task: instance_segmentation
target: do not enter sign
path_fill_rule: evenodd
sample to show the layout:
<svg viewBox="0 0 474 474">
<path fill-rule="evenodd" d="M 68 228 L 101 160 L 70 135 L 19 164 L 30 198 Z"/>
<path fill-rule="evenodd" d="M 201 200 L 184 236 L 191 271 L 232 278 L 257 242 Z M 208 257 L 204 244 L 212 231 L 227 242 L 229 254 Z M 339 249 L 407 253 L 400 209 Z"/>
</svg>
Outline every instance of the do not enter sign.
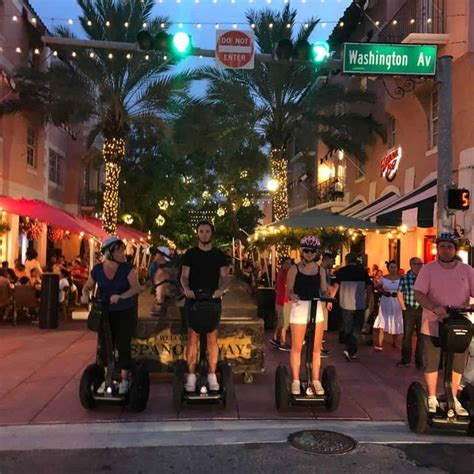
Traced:
<svg viewBox="0 0 474 474">
<path fill-rule="evenodd" d="M 216 62 L 218 67 L 236 69 L 254 69 L 254 36 L 253 31 L 223 30 L 217 30 L 216 55 Z"/>
</svg>

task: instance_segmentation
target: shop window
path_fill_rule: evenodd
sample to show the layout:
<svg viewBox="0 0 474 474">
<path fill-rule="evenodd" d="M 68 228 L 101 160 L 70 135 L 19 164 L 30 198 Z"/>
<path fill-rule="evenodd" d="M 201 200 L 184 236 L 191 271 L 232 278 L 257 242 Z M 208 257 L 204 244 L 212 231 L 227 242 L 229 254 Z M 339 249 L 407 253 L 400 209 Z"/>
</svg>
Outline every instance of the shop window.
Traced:
<svg viewBox="0 0 474 474">
<path fill-rule="evenodd" d="M 36 133 L 34 128 L 28 125 L 27 130 L 27 136 L 26 151 L 27 165 L 32 167 L 36 167 Z"/>
<path fill-rule="evenodd" d="M 430 115 L 430 147 L 431 149 L 436 147 L 438 143 L 438 122 L 439 100 L 438 89 L 437 87 L 433 89 L 431 94 Z"/>
<path fill-rule="evenodd" d="M 398 267 L 400 267 L 400 239 L 389 239 L 388 260 L 389 261 L 394 260 L 397 264 Z"/>
<path fill-rule="evenodd" d="M 61 163 L 62 159 L 61 155 L 55 152 L 54 150 L 50 149 L 49 152 L 49 180 L 56 184 L 61 184 Z"/>
<path fill-rule="evenodd" d="M 390 117 L 388 123 L 388 128 L 387 133 L 388 131 L 387 140 L 387 144 L 389 149 L 394 148 L 396 145 L 396 121 L 394 117 Z"/>
</svg>

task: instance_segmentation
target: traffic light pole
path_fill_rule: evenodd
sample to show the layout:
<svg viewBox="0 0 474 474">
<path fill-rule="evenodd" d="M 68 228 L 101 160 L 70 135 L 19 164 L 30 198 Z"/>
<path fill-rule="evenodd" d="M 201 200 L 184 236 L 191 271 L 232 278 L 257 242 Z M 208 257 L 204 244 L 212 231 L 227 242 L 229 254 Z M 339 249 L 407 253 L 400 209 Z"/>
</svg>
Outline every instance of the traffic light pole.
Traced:
<svg viewBox="0 0 474 474">
<path fill-rule="evenodd" d="M 438 135 L 438 156 L 437 165 L 438 169 L 437 178 L 437 232 L 451 231 L 451 220 L 448 212 L 447 203 L 447 189 L 452 186 L 453 163 L 452 120 L 452 56 L 443 56 L 438 59 L 438 64 L 437 81 L 439 85 L 438 91 L 439 105 L 438 122 L 439 126 Z"/>
</svg>

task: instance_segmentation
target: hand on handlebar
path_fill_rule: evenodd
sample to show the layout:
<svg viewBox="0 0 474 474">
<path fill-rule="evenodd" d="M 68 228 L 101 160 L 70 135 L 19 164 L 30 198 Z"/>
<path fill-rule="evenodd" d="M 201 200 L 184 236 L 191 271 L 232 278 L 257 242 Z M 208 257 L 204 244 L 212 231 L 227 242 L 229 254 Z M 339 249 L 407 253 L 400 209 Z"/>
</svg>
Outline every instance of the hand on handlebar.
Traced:
<svg viewBox="0 0 474 474">
<path fill-rule="evenodd" d="M 189 289 L 183 291 L 186 297 L 186 298 L 191 299 L 196 299 L 196 296 L 193 290 Z"/>
<path fill-rule="evenodd" d="M 443 320 L 448 316 L 448 314 L 445 307 L 439 306 L 433 309 L 433 313 L 437 316 L 438 320 L 442 321 Z"/>
</svg>

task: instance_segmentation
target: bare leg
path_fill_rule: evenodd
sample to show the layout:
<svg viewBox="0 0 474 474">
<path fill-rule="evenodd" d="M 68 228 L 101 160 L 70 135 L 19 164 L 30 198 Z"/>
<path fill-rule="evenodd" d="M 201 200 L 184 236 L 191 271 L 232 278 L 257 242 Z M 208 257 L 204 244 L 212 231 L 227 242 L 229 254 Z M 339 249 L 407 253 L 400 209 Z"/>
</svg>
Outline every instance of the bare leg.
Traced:
<svg viewBox="0 0 474 474">
<path fill-rule="evenodd" d="M 306 331 L 306 324 L 291 324 L 292 346 L 290 354 L 290 364 L 292 370 L 293 380 L 299 380 L 300 369 L 301 361 L 301 353 L 303 345 L 305 335 Z"/>
<path fill-rule="evenodd" d="M 424 374 L 427 387 L 428 395 L 428 397 L 432 396 L 436 396 L 436 392 L 438 376 L 438 372 L 429 372 L 431 373 L 426 373 Z M 454 388 L 454 384 L 453 382 L 453 386 Z M 459 379 L 458 382 L 459 384 Z"/>
<path fill-rule="evenodd" d="M 384 330 L 382 329 L 378 329 L 378 345 L 379 347 L 383 347 L 384 335 Z"/>
<path fill-rule="evenodd" d="M 320 352 L 322 345 L 322 341 L 324 333 L 323 326 L 324 323 L 316 323 L 315 330 L 315 336 L 313 350 L 313 372 L 312 377 L 313 381 L 320 380 L 320 369 L 321 361 Z"/>
<path fill-rule="evenodd" d="M 214 374 L 216 373 L 218 358 L 219 351 L 218 344 L 218 330 L 214 330 L 213 332 L 207 334 L 208 355 L 209 369 L 209 373 Z"/>
<path fill-rule="evenodd" d="M 285 328 L 281 328 L 280 335 L 280 341 L 282 345 L 286 344 L 286 330 Z"/>
<path fill-rule="evenodd" d="M 195 373 L 196 362 L 197 358 L 197 348 L 199 337 L 199 335 L 191 329 L 188 329 L 188 334 L 186 350 L 186 358 L 188 366 L 188 373 Z"/>
<path fill-rule="evenodd" d="M 452 380 L 452 388 L 453 396 L 456 397 L 462 375 L 458 373 L 453 371 Z"/>
</svg>

